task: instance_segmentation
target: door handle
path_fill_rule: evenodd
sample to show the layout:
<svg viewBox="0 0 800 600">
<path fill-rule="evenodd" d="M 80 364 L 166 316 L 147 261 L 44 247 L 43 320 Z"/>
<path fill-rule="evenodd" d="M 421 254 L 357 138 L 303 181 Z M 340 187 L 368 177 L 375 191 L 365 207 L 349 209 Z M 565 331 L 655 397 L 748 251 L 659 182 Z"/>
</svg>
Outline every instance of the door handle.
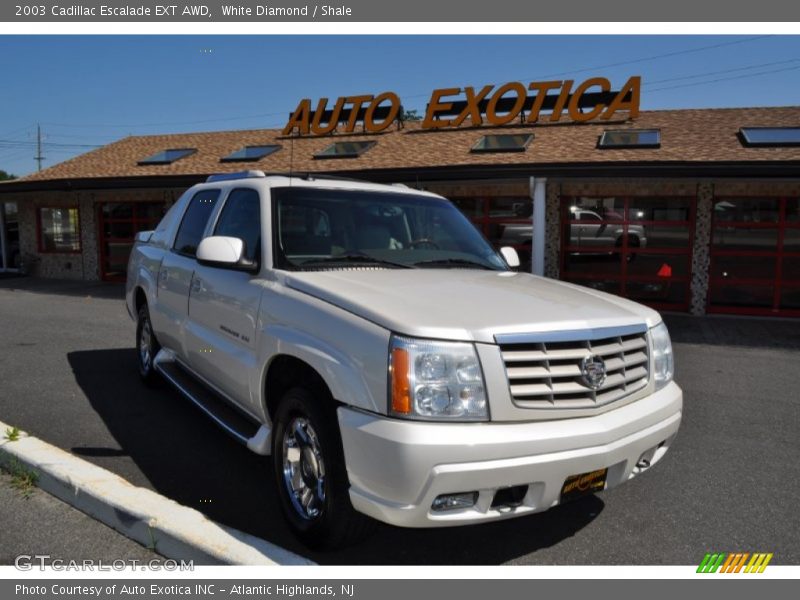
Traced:
<svg viewBox="0 0 800 600">
<path fill-rule="evenodd" d="M 192 292 L 200 292 L 202 288 L 202 281 L 200 278 L 196 277 L 194 279 L 193 277 L 191 288 Z"/>
</svg>

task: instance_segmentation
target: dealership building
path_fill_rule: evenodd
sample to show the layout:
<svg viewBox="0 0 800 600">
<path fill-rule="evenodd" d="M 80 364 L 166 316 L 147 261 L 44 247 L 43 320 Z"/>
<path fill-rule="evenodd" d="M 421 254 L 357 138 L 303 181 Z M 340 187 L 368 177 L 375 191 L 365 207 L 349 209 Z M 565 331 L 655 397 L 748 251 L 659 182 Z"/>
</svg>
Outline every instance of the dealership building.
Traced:
<svg viewBox="0 0 800 600">
<path fill-rule="evenodd" d="M 309 173 L 351 177 L 377 182 L 398 183 L 439 193 L 452 200 L 495 247 L 515 246 L 526 270 L 625 296 L 660 309 L 702 314 L 715 312 L 800 317 L 800 107 L 638 111 L 638 105 L 604 116 L 580 106 L 554 119 L 559 101 L 532 119 L 530 101 L 510 120 L 513 107 L 474 102 L 475 113 L 458 121 L 462 107 L 435 97 L 441 114 L 431 116 L 430 103 L 424 120 L 402 122 L 395 113 L 383 114 L 385 127 L 366 127 L 379 111 L 332 115 L 323 105 L 305 115 L 307 128 L 294 112 L 286 128 L 128 137 L 23 178 L 0 184 L 0 268 L 44 277 L 122 281 L 136 231 L 152 229 L 166 210 L 188 187 L 216 173 L 259 169 L 267 173 Z M 338 125 L 316 134 L 323 117 Z"/>
</svg>

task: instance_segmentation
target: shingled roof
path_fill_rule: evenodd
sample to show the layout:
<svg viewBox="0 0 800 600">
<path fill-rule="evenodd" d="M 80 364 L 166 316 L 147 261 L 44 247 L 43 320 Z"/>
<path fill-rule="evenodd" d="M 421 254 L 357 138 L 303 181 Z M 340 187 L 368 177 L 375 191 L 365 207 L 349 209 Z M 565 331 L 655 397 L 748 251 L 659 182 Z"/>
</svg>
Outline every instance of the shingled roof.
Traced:
<svg viewBox="0 0 800 600">
<path fill-rule="evenodd" d="M 248 130 L 138 136 L 128 137 L 20 179 L 18 183 L 105 178 L 128 178 L 162 176 L 203 176 L 214 173 L 259 169 L 269 172 L 328 172 L 405 170 L 411 172 L 437 168 L 509 165 L 545 165 L 645 163 L 749 163 L 762 161 L 800 164 L 800 147 L 745 148 L 737 135 L 741 127 L 800 126 L 800 106 L 788 107 L 643 111 L 635 121 L 575 123 L 542 123 L 530 126 L 482 127 L 422 131 L 417 123 L 408 123 L 401 129 L 392 128 L 382 133 L 297 138 L 284 137 L 279 130 Z M 604 129 L 626 129 L 661 129 L 660 148 L 598 149 L 597 142 Z M 487 133 L 532 133 L 536 136 L 525 152 L 471 153 L 470 148 Z M 379 143 L 359 157 L 321 160 L 313 157 L 335 140 L 373 140 Z M 246 146 L 280 144 L 281 150 L 255 162 L 220 162 L 222 158 Z M 140 166 L 139 160 L 170 148 L 196 148 L 197 152 L 172 164 Z"/>
</svg>

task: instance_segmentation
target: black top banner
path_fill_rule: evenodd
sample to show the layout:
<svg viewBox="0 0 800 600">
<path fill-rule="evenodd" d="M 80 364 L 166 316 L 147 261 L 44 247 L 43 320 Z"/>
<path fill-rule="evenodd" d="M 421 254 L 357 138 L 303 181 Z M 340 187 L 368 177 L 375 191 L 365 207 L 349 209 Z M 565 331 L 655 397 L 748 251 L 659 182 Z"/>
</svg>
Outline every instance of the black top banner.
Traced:
<svg viewBox="0 0 800 600">
<path fill-rule="evenodd" d="M 328 3 L 281 0 L 256 2 L 245 0 L 170 3 L 170 0 L 161 0 L 162 4 L 138 0 L 70 1 L 41 0 L 36 2 L 14 2 L 0 5 L 0 22 L 312 22 L 634 22 L 800 22 L 800 3 L 783 0 L 761 0 L 755 4 L 749 0 L 672 0 L 668 2 L 643 2 L 639 0 L 573 0 L 567 3 L 544 0 L 525 2 L 518 0 L 458 0 L 434 2 L 427 0 L 406 0 L 399 2 L 368 0 L 339 0 Z M 598 26 L 597 34 L 605 33 Z"/>
</svg>

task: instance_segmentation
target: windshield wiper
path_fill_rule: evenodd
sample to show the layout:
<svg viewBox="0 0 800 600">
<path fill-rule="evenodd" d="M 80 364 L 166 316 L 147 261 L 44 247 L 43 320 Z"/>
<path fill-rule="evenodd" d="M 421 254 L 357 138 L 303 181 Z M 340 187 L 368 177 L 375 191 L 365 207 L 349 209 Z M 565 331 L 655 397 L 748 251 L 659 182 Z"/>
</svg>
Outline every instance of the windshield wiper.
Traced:
<svg viewBox="0 0 800 600">
<path fill-rule="evenodd" d="M 407 269 L 414 268 L 412 265 L 378 258 L 364 253 L 351 252 L 343 254 L 304 262 L 298 265 L 299 268 L 318 266 L 331 266 L 337 264 L 351 264 L 349 263 L 384 265 Z"/>
<path fill-rule="evenodd" d="M 495 268 L 472 260 L 455 258 L 446 258 L 444 259 L 437 259 L 421 261 L 413 263 L 414 265 L 419 267 L 434 266 L 448 266 L 474 268 L 478 268 L 486 270 L 496 270 Z"/>
</svg>

